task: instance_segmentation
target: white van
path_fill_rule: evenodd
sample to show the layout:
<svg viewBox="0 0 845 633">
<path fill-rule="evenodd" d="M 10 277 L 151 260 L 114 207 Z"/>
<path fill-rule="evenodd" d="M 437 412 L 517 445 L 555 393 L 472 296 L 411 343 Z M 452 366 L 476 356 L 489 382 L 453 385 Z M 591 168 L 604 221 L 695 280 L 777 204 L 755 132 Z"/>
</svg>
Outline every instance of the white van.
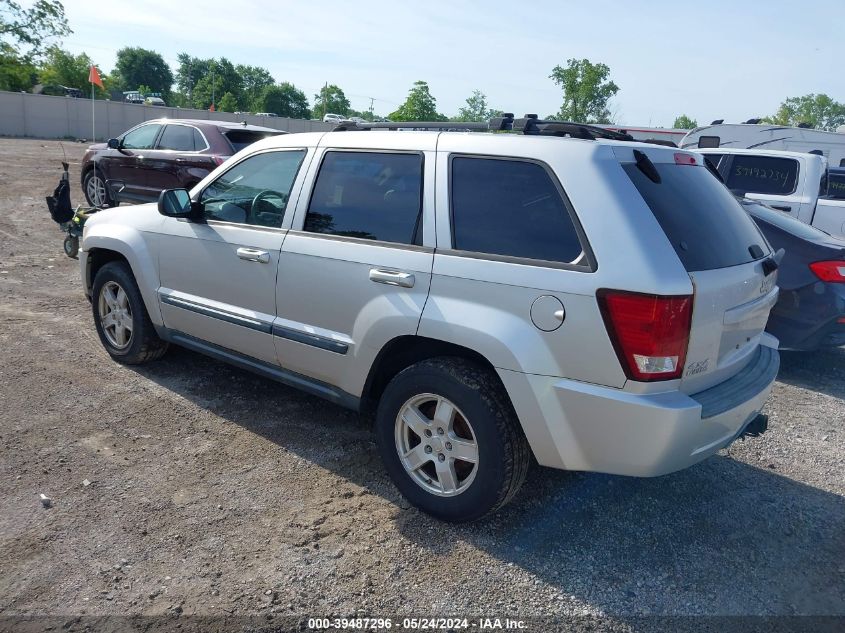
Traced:
<svg viewBox="0 0 845 633">
<path fill-rule="evenodd" d="M 773 150 L 782 150 L 798 152 L 820 152 L 828 159 L 830 166 L 845 166 L 845 134 L 805 128 L 771 125 L 747 124 L 717 124 L 693 129 L 682 139 L 680 147 L 689 149 L 722 147 Z"/>
</svg>

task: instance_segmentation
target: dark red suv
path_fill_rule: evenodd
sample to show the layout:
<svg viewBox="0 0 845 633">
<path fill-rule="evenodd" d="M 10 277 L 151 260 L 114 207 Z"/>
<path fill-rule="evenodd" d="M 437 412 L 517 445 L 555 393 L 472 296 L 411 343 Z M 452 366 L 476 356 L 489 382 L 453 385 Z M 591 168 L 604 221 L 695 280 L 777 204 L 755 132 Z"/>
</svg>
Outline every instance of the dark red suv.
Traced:
<svg viewBox="0 0 845 633">
<path fill-rule="evenodd" d="M 81 176 L 83 191 L 90 206 L 114 206 L 122 201 L 141 202 L 155 201 L 163 189 L 183 188 L 190 189 L 226 159 L 253 142 L 269 136 L 286 133 L 276 129 L 225 121 L 177 119 L 158 119 L 144 122 L 106 143 L 91 145 L 83 157 Z"/>
</svg>

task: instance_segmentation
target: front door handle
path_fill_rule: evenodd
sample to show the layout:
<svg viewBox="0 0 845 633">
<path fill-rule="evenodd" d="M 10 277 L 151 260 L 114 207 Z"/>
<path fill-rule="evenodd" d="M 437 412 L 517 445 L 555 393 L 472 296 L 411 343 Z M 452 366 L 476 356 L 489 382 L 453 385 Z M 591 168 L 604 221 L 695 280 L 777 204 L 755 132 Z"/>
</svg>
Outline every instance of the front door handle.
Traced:
<svg viewBox="0 0 845 633">
<path fill-rule="evenodd" d="M 251 248 L 242 247 L 237 249 L 237 255 L 241 260 L 252 261 L 260 263 L 269 263 L 270 259 L 270 255 L 269 252 Z"/>
<path fill-rule="evenodd" d="M 369 279 L 374 282 L 383 284 L 408 288 L 414 287 L 415 279 L 414 275 L 410 273 L 386 269 L 374 268 L 369 270 Z"/>
</svg>

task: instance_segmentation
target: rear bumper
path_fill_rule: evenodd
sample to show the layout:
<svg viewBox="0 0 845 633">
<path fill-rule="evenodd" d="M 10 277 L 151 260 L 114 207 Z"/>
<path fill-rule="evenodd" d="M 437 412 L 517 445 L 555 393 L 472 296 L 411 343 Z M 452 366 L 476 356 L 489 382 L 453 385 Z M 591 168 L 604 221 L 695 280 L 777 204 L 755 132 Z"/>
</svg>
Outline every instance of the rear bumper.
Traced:
<svg viewBox="0 0 845 633">
<path fill-rule="evenodd" d="M 761 345 L 745 369 L 729 380 L 698 394 L 688 395 L 677 391 L 649 394 L 639 394 L 574 381 L 500 371 L 538 462 L 548 467 L 635 476 L 656 476 L 680 470 L 701 461 L 734 441 L 758 414 L 770 393 L 779 367 L 779 356 L 776 350 Z"/>
</svg>

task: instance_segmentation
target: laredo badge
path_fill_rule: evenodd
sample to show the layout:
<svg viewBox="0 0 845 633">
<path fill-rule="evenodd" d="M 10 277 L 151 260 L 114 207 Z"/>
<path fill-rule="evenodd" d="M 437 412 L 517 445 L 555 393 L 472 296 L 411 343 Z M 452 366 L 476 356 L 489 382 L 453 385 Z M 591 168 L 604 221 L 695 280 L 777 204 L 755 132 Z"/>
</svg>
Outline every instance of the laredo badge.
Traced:
<svg viewBox="0 0 845 633">
<path fill-rule="evenodd" d="M 708 366 L 709 359 L 704 359 L 706 360 L 693 362 L 688 365 L 685 372 L 685 376 L 690 376 L 702 373 L 707 370 Z"/>
</svg>

